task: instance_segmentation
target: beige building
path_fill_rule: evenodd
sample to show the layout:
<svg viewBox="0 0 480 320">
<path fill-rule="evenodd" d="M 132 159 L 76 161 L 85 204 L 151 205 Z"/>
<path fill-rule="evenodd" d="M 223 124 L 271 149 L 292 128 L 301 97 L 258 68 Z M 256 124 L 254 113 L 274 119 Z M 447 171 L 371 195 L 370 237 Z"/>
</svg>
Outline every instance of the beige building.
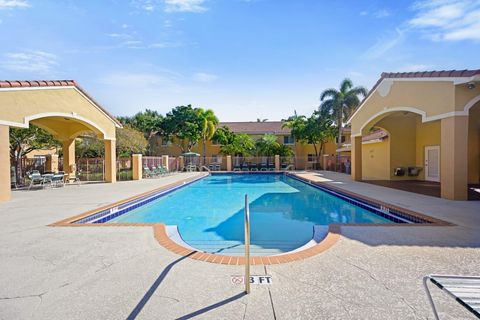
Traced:
<svg viewBox="0 0 480 320">
<path fill-rule="evenodd" d="M 383 73 L 376 84 L 348 121 L 351 125 L 352 155 L 352 176 L 354 180 L 414 180 L 439 181 L 441 190 L 441 196 L 448 199 L 467 200 L 468 184 L 480 184 L 480 70 L 457 71 L 394 73 Z M 368 145 L 362 144 L 363 137 L 378 129 L 387 133 L 388 138 L 379 143 Z"/>
<path fill-rule="evenodd" d="M 9 200 L 10 193 L 9 127 L 27 128 L 30 123 L 42 128 L 49 132 L 58 140 L 62 142 L 64 154 L 64 171 L 68 174 L 72 174 L 75 168 L 75 138 L 86 132 L 94 132 L 97 137 L 105 141 L 105 178 L 107 182 L 116 182 L 115 130 L 122 125 L 80 87 L 74 80 L 57 80 L 55 81 L 0 81 L 0 201 Z"/>
<path fill-rule="evenodd" d="M 255 122 L 221 122 L 217 127 L 227 127 L 235 133 L 240 133 L 249 135 L 255 141 L 259 139 L 266 134 L 271 134 L 276 135 L 278 143 L 289 146 L 294 152 L 297 159 L 297 168 L 302 169 L 311 167 L 312 163 L 316 162 L 315 151 L 313 145 L 300 143 L 293 138 L 291 134 L 291 130 L 287 128 L 282 128 L 283 122 L 279 121 Z M 175 156 L 181 155 L 180 148 L 168 142 L 164 142 L 160 137 L 154 143 L 153 153 L 157 154 Z M 214 141 L 208 141 L 206 145 L 206 157 L 216 157 L 220 155 L 220 145 Z M 336 151 L 336 145 L 333 140 L 325 145 L 323 153 L 329 155 L 334 155 Z M 201 154 L 203 154 L 203 146 L 201 142 L 198 142 L 191 151 Z M 349 130 L 346 130 L 343 140 L 346 144 L 350 142 Z"/>
</svg>

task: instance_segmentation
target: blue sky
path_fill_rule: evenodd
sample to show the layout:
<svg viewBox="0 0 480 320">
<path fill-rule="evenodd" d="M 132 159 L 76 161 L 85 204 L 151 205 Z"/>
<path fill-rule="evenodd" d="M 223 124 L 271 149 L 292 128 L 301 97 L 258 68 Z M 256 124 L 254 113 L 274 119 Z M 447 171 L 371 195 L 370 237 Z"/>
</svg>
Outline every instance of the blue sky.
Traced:
<svg viewBox="0 0 480 320">
<path fill-rule="evenodd" d="M 362 85 L 370 89 L 383 71 L 414 71 L 479 68 L 480 38 L 480 1 L 444 0 L 396 1 L 240 0 L 0 0 L 0 79 L 74 79 L 103 105 L 115 115 L 131 115 L 148 107 L 164 113 L 177 105 L 187 104 L 214 109 L 222 121 L 255 120 L 259 117 L 277 121 L 292 114 L 294 109 L 300 114 L 310 114 L 319 104 L 319 94 L 324 89 L 337 86 L 343 78 L 350 77 L 356 85 Z"/>
</svg>

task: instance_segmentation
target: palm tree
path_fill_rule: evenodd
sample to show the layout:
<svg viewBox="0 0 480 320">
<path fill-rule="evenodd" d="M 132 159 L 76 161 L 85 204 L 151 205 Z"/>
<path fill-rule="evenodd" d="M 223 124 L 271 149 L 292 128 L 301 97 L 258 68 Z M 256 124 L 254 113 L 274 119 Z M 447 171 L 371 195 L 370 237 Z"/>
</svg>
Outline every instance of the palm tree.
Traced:
<svg viewBox="0 0 480 320">
<path fill-rule="evenodd" d="M 280 145 L 277 141 L 277 137 L 273 134 L 265 134 L 262 138 L 257 141 L 255 146 L 257 155 L 268 156 L 273 156 Z"/>
<path fill-rule="evenodd" d="M 365 97 L 368 92 L 366 88 L 359 86 L 354 88 L 352 81 L 347 78 L 340 83 L 340 90 L 333 88 L 327 89 L 322 92 L 320 96 L 321 104 L 319 109 L 321 111 L 330 113 L 336 121 L 338 132 L 337 148 L 341 148 L 341 139 L 343 128 L 343 123 L 353 112 L 360 104 L 360 100 L 359 96 Z"/>
<path fill-rule="evenodd" d="M 201 137 L 203 145 L 203 159 L 205 164 L 206 154 L 206 142 L 212 139 L 214 135 L 216 130 L 216 126 L 218 125 L 219 121 L 215 115 L 213 110 L 209 109 L 205 110 L 201 108 L 198 108 L 198 115 L 202 118 Z"/>
</svg>

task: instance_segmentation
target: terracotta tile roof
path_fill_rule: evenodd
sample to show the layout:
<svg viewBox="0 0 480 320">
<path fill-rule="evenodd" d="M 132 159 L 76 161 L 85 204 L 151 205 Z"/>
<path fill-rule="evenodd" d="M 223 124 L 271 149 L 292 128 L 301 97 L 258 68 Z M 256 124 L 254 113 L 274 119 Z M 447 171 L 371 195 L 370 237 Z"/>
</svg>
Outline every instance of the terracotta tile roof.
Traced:
<svg viewBox="0 0 480 320">
<path fill-rule="evenodd" d="M 443 78 L 454 77 L 472 77 L 480 74 L 480 69 L 474 69 L 470 70 L 464 69 L 466 70 L 450 70 L 434 71 L 412 72 L 385 72 L 381 73 L 381 76 L 372 88 L 367 95 L 361 102 L 357 108 L 352 114 L 348 120 L 349 123 L 355 113 L 362 105 L 375 90 L 383 80 L 387 78 L 391 79 L 400 78 L 434 78 L 439 77 Z"/>
<path fill-rule="evenodd" d="M 278 134 L 290 134 L 291 130 L 288 128 L 282 128 L 283 122 L 279 121 L 257 122 L 220 122 L 218 127 L 228 126 L 234 133 L 257 134 L 263 134 L 267 133 Z"/>
<path fill-rule="evenodd" d="M 471 77 L 476 75 L 480 75 L 480 69 L 474 70 L 468 70 L 452 70 L 444 71 L 446 70 L 439 71 L 435 71 L 413 72 L 398 72 L 394 73 L 390 72 L 391 73 L 384 72 L 381 74 L 381 78 L 421 78 L 444 77 Z"/>
<path fill-rule="evenodd" d="M 8 88 L 31 87 L 51 87 L 72 86 L 76 87 L 79 91 L 89 99 L 107 115 L 114 122 L 121 127 L 122 125 L 119 121 L 104 108 L 92 97 L 82 88 L 78 84 L 75 80 L 0 80 L 0 88 Z"/>
</svg>

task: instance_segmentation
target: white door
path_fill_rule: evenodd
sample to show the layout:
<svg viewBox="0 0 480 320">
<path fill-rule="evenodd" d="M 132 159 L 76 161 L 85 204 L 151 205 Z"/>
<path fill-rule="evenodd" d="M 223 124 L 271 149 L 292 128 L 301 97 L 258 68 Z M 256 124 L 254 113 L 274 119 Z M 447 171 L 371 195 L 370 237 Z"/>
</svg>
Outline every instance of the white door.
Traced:
<svg viewBox="0 0 480 320">
<path fill-rule="evenodd" d="M 440 146 L 429 146 L 425 148 L 425 180 L 429 181 L 433 181 L 440 182 Z"/>
</svg>

